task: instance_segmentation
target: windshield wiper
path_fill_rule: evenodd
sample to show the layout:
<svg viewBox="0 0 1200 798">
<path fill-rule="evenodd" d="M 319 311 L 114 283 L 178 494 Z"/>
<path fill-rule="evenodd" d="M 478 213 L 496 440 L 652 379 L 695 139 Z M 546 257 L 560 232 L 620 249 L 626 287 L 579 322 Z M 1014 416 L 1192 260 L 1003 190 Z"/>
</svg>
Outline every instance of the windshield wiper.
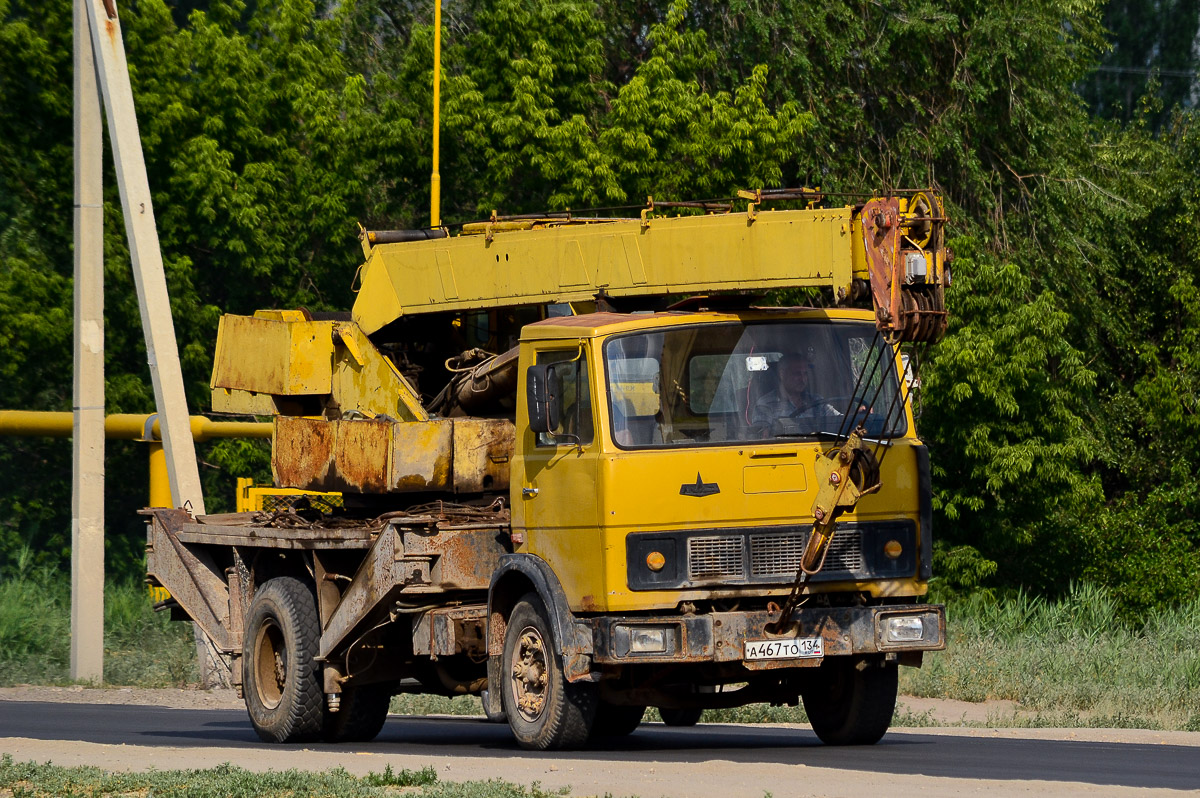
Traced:
<svg viewBox="0 0 1200 798">
<path fill-rule="evenodd" d="M 841 435 L 836 432 L 826 431 L 812 431 L 810 432 L 783 432 L 775 434 L 773 437 L 777 439 L 801 439 L 810 438 L 820 440 L 824 440 L 841 441 L 847 439 L 849 435 Z M 873 437 L 862 437 L 863 441 L 879 445 L 888 446 L 892 445 L 892 440 Z"/>
</svg>

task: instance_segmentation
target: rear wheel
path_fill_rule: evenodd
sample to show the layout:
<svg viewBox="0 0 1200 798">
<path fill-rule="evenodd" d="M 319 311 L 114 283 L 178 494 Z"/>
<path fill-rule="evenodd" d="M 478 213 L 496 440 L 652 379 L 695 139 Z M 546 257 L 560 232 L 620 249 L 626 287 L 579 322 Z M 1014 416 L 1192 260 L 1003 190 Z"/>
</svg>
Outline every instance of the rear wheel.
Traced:
<svg viewBox="0 0 1200 798">
<path fill-rule="evenodd" d="M 246 621 L 243 643 L 243 687 L 248 713 L 256 731 L 262 740 L 273 743 L 287 743 L 313 740 L 321 735 L 323 720 L 323 699 L 319 669 L 316 661 L 320 631 L 314 595 L 299 579 L 280 577 L 266 582 L 257 590 Z"/>
<path fill-rule="evenodd" d="M 501 683 L 503 703 L 509 724 L 519 744 L 524 748 L 535 750 L 551 750 L 578 747 L 586 742 L 596 713 L 595 687 L 590 684 L 571 684 L 564 676 L 553 629 L 543 602 L 535 593 L 528 593 L 516 604 L 508 620 L 502 664 L 503 676 Z"/>
<path fill-rule="evenodd" d="M 590 735 L 592 739 L 622 737 L 631 734 L 640 725 L 647 706 L 631 706 L 611 704 L 603 701 L 598 704 L 595 717 Z"/>
<path fill-rule="evenodd" d="M 877 661 L 836 659 L 826 661 L 814 675 L 815 679 L 802 693 L 804 707 L 814 731 L 823 742 L 830 745 L 867 745 L 877 743 L 889 728 L 894 713 L 898 684 L 898 669 L 896 664 Z"/>
<path fill-rule="evenodd" d="M 665 725 L 676 727 L 688 727 L 696 725 L 700 720 L 703 710 L 699 708 L 660 708 L 659 712 Z"/>
<path fill-rule="evenodd" d="M 391 700 L 391 685 L 384 683 L 347 687 L 342 691 L 339 712 L 326 712 L 323 731 L 324 739 L 328 742 L 338 743 L 369 742 L 379 734 L 386 720 Z"/>
</svg>

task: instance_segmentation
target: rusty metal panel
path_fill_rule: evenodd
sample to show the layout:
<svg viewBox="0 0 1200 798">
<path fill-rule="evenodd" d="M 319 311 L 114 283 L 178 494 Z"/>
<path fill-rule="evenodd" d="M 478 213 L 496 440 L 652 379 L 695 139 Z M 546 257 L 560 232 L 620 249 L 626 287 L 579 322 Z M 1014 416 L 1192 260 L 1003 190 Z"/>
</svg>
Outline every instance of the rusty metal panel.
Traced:
<svg viewBox="0 0 1200 798">
<path fill-rule="evenodd" d="M 231 315 L 227 314 L 220 319 L 211 387 L 280 395 L 328 394 L 331 389 L 334 351 L 333 322 L 292 321 Z"/>
<path fill-rule="evenodd" d="M 397 422 L 392 424 L 390 490 L 398 492 L 434 490 L 449 490 L 452 483 L 453 450 L 452 445 L 455 422 L 448 419 L 439 419 L 422 422 Z"/>
<path fill-rule="evenodd" d="M 395 575 L 397 555 L 401 552 L 398 545 L 398 535 L 389 527 L 382 532 L 359 568 L 325 626 L 320 643 L 320 656 L 324 658 L 397 588 Z"/>
<path fill-rule="evenodd" d="M 230 604 L 229 588 L 223 573 L 202 550 L 192 550 L 178 538 L 178 532 L 191 518 L 187 511 L 175 509 L 158 509 L 149 512 L 153 519 L 148 526 L 147 555 L 147 573 L 150 578 L 167 589 L 185 612 L 203 629 L 219 650 L 229 652 L 240 646 L 240 640 L 233 642 L 227 628 Z"/>
<path fill-rule="evenodd" d="M 511 457 L 515 443 L 515 429 L 511 421 L 465 418 L 407 422 L 368 420 L 325 421 L 317 418 L 276 417 L 272 461 L 275 482 L 278 487 L 374 494 L 439 491 L 466 493 L 504 490 L 508 486 Z"/>
<path fill-rule="evenodd" d="M 443 656 L 466 654 L 474 656 L 486 656 L 486 648 L 484 638 L 486 604 L 434 609 L 413 619 L 413 654 L 430 655 L 434 659 Z"/>
<path fill-rule="evenodd" d="M 425 553 L 435 556 L 431 571 L 431 581 L 443 590 L 486 590 L 502 555 L 509 553 L 506 528 L 498 525 L 487 528 L 458 530 L 404 529 L 402 533 L 405 557 Z"/>
<path fill-rule="evenodd" d="M 372 530 L 365 528 L 281 528 L 246 526 L 224 526 L 208 524 L 186 524 L 181 527 L 176 536 L 181 542 L 225 546 L 240 546 L 296 550 L 322 550 L 368 549 L 373 541 Z"/>
<path fill-rule="evenodd" d="M 388 458 L 391 447 L 392 423 L 385 421 L 364 420 L 332 421 L 335 430 L 334 461 L 331 477 L 337 482 L 336 486 L 324 489 L 362 493 L 383 493 L 388 491 Z"/>
<path fill-rule="evenodd" d="M 273 475 L 277 486 L 310 490 L 367 493 L 387 493 L 388 458 L 391 447 L 392 422 L 361 420 L 326 421 L 319 419 L 278 416 L 275 420 L 275 431 L 272 450 Z"/>
<path fill-rule="evenodd" d="M 515 445 L 515 426 L 509 420 L 495 419 L 458 418 L 454 420 L 453 445 L 454 491 L 460 493 L 470 493 L 506 489 L 509 483 L 510 461 Z"/>
<path fill-rule="evenodd" d="M 330 468 L 333 463 L 333 456 L 335 432 L 331 422 L 313 419 L 278 416 L 275 421 L 272 449 L 272 468 L 275 484 L 280 487 L 322 490 L 331 479 Z"/>
</svg>

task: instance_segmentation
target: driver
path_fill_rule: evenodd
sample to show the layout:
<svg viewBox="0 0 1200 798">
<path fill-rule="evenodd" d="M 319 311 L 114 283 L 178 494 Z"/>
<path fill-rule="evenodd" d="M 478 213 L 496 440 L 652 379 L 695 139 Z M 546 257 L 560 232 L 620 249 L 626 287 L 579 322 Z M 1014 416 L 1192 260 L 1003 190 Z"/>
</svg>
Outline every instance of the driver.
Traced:
<svg viewBox="0 0 1200 798">
<path fill-rule="evenodd" d="M 812 365 L 806 355 L 796 352 L 785 354 L 778 362 L 779 376 L 778 385 L 776 389 L 761 396 L 755 404 L 753 418 L 755 424 L 768 424 L 780 418 L 811 418 L 821 416 L 841 416 L 840 412 L 810 389 Z"/>
</svg>

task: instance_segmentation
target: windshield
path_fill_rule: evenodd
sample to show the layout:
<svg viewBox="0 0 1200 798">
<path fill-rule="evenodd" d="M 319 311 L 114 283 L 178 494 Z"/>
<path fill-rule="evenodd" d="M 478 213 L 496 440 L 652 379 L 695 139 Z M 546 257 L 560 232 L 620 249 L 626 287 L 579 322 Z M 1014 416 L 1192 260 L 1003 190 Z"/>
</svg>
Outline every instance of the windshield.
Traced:
<svg viewBox="0 0 1200 798">
<path fill-rule="evenodd" d="M 869 437 L 903 436 L 908 426 L 897 393 L 897 378 L 893 350 L 877 336 L 869 323 L 788 321 L 702 325 L 615 337 L 606 343 L 604 350 L 613 440 L 624 449 L 707 443 L 741 443 L 773 441 L 783 438 L 825 438 L 847 433 L 856 426 L 865 426 Z"/>
</svg>

